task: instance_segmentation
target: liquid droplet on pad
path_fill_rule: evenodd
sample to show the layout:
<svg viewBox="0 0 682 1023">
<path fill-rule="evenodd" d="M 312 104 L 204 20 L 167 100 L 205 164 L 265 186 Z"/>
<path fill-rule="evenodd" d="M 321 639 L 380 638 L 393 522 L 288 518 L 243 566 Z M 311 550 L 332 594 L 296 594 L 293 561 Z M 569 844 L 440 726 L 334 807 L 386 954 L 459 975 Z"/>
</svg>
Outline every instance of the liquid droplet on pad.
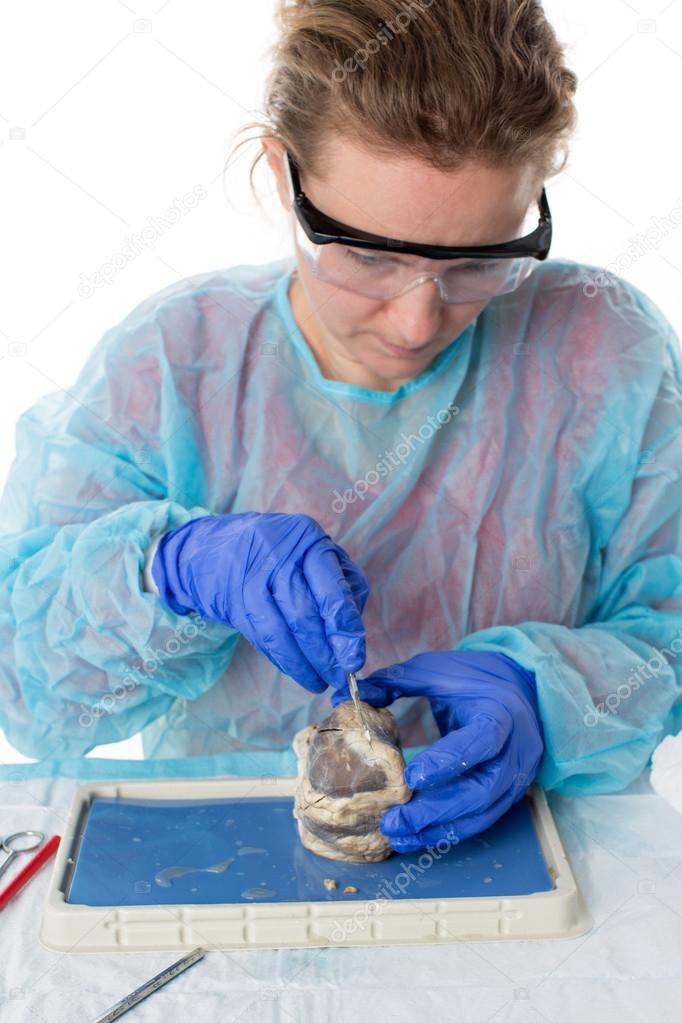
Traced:
<svg viewBox="0 0 682 1023">
<path fill-rule="evenodd" d="M 252 887 L 245 890 L 241 893 L 242 898 L 251 899 L 264 898 L 272 896 L 276 894 L 275 891 L 266 887 L 256 886 L 257 887 Z"/>
<path fill-rule="evenodd" d="M 264 848 L 244 846 L 238 849 L 238 855 L 259 854 L 265 853 L 268 851 Z"/>
<path fill-rule="evenodd" d="M 227 869 L 234 861 L 233 857 L 221 862 L 208 867 L 203 868 L 188 866 L 173 866 L 165 868 L 157 873 L 154 879 L 157 884 L 164 887 L 170 887 L 173 880 L 192 872 L 220 873 Z"/>
</svg>

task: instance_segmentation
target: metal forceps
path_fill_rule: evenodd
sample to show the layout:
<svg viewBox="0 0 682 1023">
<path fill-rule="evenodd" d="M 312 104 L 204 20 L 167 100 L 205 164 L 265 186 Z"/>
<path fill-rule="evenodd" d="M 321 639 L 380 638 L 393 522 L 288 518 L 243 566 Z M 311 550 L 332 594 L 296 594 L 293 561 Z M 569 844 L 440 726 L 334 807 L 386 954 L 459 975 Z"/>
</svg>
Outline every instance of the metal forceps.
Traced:
<svg viewBox="0 0 682 1023">
<path fill-rule="evenodd" d="M 41 844 L 45 836 L 42 832 L 31 830 L 25 830 L 10 835 L 0 842 L 0 850 L 6 854 L 5 858 L 0 865 L 0 877 L 3 875 L 18 854 L 32 850 Z"/>
</svg>

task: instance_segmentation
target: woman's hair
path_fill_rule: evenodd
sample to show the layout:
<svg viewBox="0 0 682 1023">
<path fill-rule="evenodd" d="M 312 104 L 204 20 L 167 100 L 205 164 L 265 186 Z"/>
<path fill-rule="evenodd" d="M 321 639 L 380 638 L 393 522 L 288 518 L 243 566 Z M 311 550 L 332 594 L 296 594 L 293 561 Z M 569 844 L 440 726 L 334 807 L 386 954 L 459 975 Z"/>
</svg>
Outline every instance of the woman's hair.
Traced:
<svg viewBox="0 0 682 1023">
<path fill-rule="evenodd" d="M 304 173 L 323 176 L 326 147 L 330 134 L 340 133 L 373 153 L 419 158 L 442 170 L 453 170 L 472 160 L 490 167 L 534 166 L 539 183 L 563 169 L 568 158 L 567 141 L 575 126 L 576 112 L 572 98 L 577 88 L 577 76 L 563 64 L 564 54 L 538 0 L 278 0 L 276 14 L 279 31 L 265 93 L 266 123 L 252 122 L 240 130 L 261 129 L 260 139 L 278 138 Z M 263 153 L 262 148 L 251 164 L 250 181 L 253 190 L 253 172 Z"/>
</svg>

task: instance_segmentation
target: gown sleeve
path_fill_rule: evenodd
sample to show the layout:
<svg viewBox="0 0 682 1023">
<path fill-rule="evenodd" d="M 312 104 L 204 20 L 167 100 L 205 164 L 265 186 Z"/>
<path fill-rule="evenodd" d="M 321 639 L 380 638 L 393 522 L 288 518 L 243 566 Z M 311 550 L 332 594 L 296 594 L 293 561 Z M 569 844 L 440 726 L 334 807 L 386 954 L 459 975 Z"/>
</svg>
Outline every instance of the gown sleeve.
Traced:
<svg viewBox="0 0 682 1023">
<path fill-rule="evenodd" d="M 40 759 L 83 755 L 98 745 L 128 738 L 167 712 L 178 696 L 193 700 L 214 685 L 230 662 L 239 633 L 193 614 L 178 616 L 145 586 L 143 574 L 148 548 L 166 531 L 212 511 L 199 503 L 202 459 L 191 403 L 180 392 L 161 324 L 153 317 L 130 317 L 102 336 L 70 390 L 47 394 L 18 418 L 15 455 L 0 502 L 0 724 L 7 738 L 22 754 Z"/>
<path fill-rule="evenodd" d="M 539 620 L 489 627 L 466 636 L 455 649 L 492 650 L 507 654 L 535 674 L 546 749 L 536 779 L 542 787 L 568 795 L 608 793 L 627 787 L 643 770 L 666 728 L 666 719 L 682 695 L 682 367 L 679 342 L 667 320 L 652 303 L 648 303 L 659 340 L 656 385 L 636 399 L 647 407 L 638 436 L 632 437 L 633 407 L 621 402 L 614 444 L 630 448 L 628 471 L 610 477 L 591 512 L 603 525 L 600 541 L 601 571 L 597 594 L 579 628 Z M 616 464 L 619 457 L 614 449 L 604 463 Z"/>
</svg>

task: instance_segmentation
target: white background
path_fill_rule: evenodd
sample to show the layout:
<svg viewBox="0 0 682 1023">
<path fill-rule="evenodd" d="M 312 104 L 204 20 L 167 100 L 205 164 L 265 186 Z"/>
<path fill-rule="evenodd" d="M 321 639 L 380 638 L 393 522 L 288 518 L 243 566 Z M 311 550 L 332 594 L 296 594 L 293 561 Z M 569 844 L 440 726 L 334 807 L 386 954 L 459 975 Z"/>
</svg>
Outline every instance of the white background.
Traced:
<svg viewBox="0 0 682 1023">
<path fill-rule="evenodd" d="M 255 176 L 263 211 L 249 191 L 248 170 L 259 144 L 242 147 L 225 174 L 222 169 L 243 124 L 259 118 L 270 47 L 274 41 L 273 0 L 252 0 L 247 4 L 214 0 L 168 0 L 164 3 L 64 0 L 59 4 L 26 1 L 3 5 L 0 26 L 0 489 L 14 455 L 14 425 L 19 414 L 47 392 L 70 388 L 94 343 L 144 298 L 184 276 L 243 263 L 267 263 L 289 252 L 288 231 L 263 159 Z M 552 255 L 604 266 L 618 262 L 635 236 L 646 236 L 645 253 L 619 264 L 621 275 L 645 290 L 682 334 L 682 228 L 665 227 L 660 243 L 645 234 L 666 217 L 682 218 L 680 103 L 682 96 L 682 1 L 546 0 L 544 7 L 579 81 L 577 100 L 579 121 L 566 170 L 546 184 L 554 225 Z M 162 217 L 198 185 L 209 194 L 175 224 L 160 232 L 149 247 L 85 299 L 78 287 L 121 251 L 127 239 L 149 226 L 148 217 Z M 93 755 L 139 757 L 139 737 L 97 749 Z M 26 761 L 1 738 L 0 762 Z"/>
</svg>

